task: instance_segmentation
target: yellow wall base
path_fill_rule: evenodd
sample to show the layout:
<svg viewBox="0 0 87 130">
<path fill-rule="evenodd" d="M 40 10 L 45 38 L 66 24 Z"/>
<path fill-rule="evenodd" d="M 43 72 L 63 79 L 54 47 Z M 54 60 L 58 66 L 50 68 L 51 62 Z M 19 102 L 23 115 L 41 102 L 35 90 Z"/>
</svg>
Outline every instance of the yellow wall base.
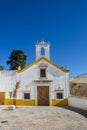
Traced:
<svg viewBox="0 0 87 130">
<path fill-rule="evenodd" d="M 52 99 L 52 106 L 68 106 L 68 99 L 64 99 L 62 100 L 58 99 L 60 100 Z"/>
<path fill-rule="evenodd" d="M 15 99 L 5 99 L 5 104 L 3 105 L 16 105 L 29 106 L 34 106 L 35 104 L 35 100 L 29 100 L 25 101 L 27 100 Z"/>
<path fill-rule="evenodd" d="M 16 105 L 29 106 L 35 106 L 35 100 L 33 99 L 34 100 L 29 100 L 15 99 L 5 99 L 4 104 L 5 105 Z M 59 100 L 53 99 L 52 100 L 52 106 L 67 106 L 68 104 L 68 99 Z"/>
</svg>

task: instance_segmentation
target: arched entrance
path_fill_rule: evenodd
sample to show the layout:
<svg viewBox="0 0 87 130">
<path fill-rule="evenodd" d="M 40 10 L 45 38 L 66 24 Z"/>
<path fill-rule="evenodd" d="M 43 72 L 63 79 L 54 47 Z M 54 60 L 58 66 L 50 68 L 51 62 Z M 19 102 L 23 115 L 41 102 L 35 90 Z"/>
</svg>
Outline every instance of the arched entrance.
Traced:
<svg viewBox="0 0 87 130">
<path fill-rule="evenodd" d="M 49 86 L 37 86 L 37 101 L 39 106 L 49 106 Z"/>
</svg>

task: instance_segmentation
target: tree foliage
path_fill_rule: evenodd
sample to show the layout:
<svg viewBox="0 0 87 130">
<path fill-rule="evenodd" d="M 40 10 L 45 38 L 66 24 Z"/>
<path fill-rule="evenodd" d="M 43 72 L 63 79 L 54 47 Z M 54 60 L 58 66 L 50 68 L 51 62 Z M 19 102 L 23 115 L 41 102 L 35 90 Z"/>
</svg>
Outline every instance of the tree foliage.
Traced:
<svg viewBox="0 0 87 130">
<path fill-rule="evenodd" d="M 10 56 L 8 62 L 7 60 L 7 65 L 10 65 L 10 70 L 17 70 L 20 65 L 21 70 L 22 69 L 24 68 L 26 63 L 27 57 L 23 51 L 21 50 L 13 50 Z"/>
<path fill-rule="evenodd" d="M 2 66 L 0 66 L 0 70 L 4 70 L 4 67 Z"/>
</svg>

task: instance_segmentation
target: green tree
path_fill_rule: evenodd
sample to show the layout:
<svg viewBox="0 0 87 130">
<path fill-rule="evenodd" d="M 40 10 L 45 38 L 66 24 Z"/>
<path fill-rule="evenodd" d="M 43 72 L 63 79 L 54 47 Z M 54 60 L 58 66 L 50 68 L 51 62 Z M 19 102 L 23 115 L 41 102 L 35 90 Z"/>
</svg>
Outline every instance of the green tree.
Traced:
<svg viewBox="0 0 87 130">
<path fill-rule="evenodd" d="M 4 67 L 2 66 L 0 66 L 0 70 L 4 70 Z"/>
<path fill-rule="evenodd" d="M 27 57 L 23 51 L 21 50 L 13 50 L 10 56 L 8 62 L 7 60 L 7 65 L 10 65 L 10 70 L 17 70 L 20 65 L 21 70 L 22 69 L 24 68 L 26 63 Z"/>
</svg>

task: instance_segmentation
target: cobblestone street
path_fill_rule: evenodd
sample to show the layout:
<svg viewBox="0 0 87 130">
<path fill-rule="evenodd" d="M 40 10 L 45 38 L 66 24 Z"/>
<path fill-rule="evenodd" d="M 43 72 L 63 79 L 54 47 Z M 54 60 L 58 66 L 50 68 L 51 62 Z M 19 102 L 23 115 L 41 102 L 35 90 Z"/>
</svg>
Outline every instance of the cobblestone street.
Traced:
<svg viewBox="0 0 87 130">
<path fill-rule="evenodd" d="M 18 107 L 14 110 L 9 111 L 8 109 L 4 107 L 0 107 L 0 130 L 87 130 L 87 118 L 86 118 L 79 114 L 75 112 L 62 108 L 58 107 L 46 106 L 39 106 L 41 107 L 35 106 L 29 106 L 27 107 Z"/>
</svg>

